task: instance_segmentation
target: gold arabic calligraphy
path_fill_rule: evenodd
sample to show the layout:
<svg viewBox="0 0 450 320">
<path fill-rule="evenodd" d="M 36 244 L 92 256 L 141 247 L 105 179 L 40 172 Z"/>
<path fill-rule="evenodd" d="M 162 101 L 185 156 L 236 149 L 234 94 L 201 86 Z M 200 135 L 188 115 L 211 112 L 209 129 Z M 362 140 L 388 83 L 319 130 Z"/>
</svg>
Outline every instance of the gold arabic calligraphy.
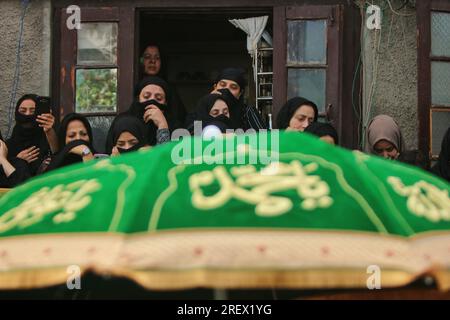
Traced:
<svg viewBox="0 0 450 320">
<path fill-rule="evenodd" d="M 67 185 L 57 185 L 51 188 L 45 187 L 41 189 L 33 194 L 18 206 L 8 211 L 0 217 L 0 234 L 16 227 L 24 228 L 37 223 L 43 220 L 48 215 L 57 213 L 53 218 L 53 222 L 57 224 L 71 221 L 76 218 L 76 213 L 91 203 L 91 199 L 90 194 L 101 189 L 101 186 L 95 178 L 88 180 L 80 180 Z"/>
<path fill-rule="evenodd" d="M 293 204 L 290 198 L 271 194 L 291 190 L 296 190 L 299 197 L 303 199 L 300 206 L 305 210 L 311 211 L 320 208 L 329 208 L 333 202 L 328 184 L 317 175 L 309 175 L 319 167 L 315 162 L 304 166 L 297 159 L 288 163 L 272 163 L 258 171 L 251 165 L 233 167 L 230 175 L 223 166 L 217 166 L 211 171 L 205 171 L 192 175 L 189 179 L 189 183 L 192 194 L 192 202 L 195 208 L 206 210 L 210 210 L 218 208 L 224 205 L 233 198 L 255 206 L 255 213 L 260 216 L 268 217 L 281 215 L 292 209 Z M 220 184 L 220 190 L 210 197 L 205 195 L 202 188 L 212 184 L 215 180 Z M 232 176 L 236 177 L 234 181 Z"/>
<path fill-rule="evenodd" d="M 441 190 L 435 186 L 424 181 L 420 181 L 411 186 L 405 186 L 399 178 L 390 176 L 387 180 L 391 185 L 396 193 L 403 197 L 407 197 L 407 206 L 410 212 L 411 212 L 418 216 L 422 216 L 433 222 L 438 222 L 441 220 L 450 221 L 450 199 L 447 190 Z"/>
</svg>

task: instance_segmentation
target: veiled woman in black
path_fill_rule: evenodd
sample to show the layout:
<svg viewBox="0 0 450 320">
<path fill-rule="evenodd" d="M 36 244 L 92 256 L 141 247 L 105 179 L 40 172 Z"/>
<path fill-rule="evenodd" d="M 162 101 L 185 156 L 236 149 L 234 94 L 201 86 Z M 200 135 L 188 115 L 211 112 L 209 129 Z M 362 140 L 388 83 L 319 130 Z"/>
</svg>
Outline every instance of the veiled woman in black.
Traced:
<svg viewBox="0 0 450 320">
<path fill-rule="evenodd" d="M 91 160 L 95 158 L 95 151 L 93 147 L 93 138 L 91 126 L 88 121 L 83 115 L 75 113 L 70 113 L 64 117 L 61 123 L 58 134 L 58 139 L 60 147 L 60 151 L 53 157 L 46 171 L 50 171 L 56 169 L 72 164 Z"/>
<path fill-rule="evenodd" d="M 15 114 L 15 125 L 11 136 L 6 142 L 8 149 L 8 156 L 11 158 L 18 158 L 24 160 L 28 165 L 29 171 L 31 176 L 35 175 L 41 170 L 39 168 L 45 159 L 58 150 L 57 139 L 56 133 L 53 127 L 55 122 L 54 116 L 49 113 L 37 115 L 36 113 L 38 96 L 34 94 L 26 94 L 19 99 L 16 105 Z"/>
<path fill-rule="evenodd" d="M 194 130 L 194 121 L 201 121 L 201 127 L 202 129 L 210 125 L 214 125 L 220 129 L 222 133 L 225 133 L 227 129 L 236 129 L 241 128 L 241 118 L 234 112 L 236 107 L 238 108 L 237 102 L 228 90 L 221 93 L 211 93 L 202 97 L 198 102 L 195 112 L 192 114 L 193 122 L 187 126 L 192 134 Z"/>
<path fill-rule="evenodd" d="M 113 120 L 107 136 L 106 149 L 105 149 L 107 153 L 114 156 L 139 150 L 141 148 L 146 146 L 147 129 L 143 122 L 133 115 L 127 114 L 120 114 Z"/>
<path fill-rule="evenodd" d="M 146 125 L 147 132 L 146 143 L 152 146 L 170 141 L 170 132 L 177 127 L 175 123 L 178 121 L 175 118 L 170 99 L 170 90 L 166 82 L 161 78 L 154 76 L 147 76 L 139 82 L 135 89 L 134 101 L 126 113 L 135 116 Z"/>
<path fill-rule="evenodd" d="M 177 91 L 176 87 L 172 84 L 167 81 L 167 66 L 164 62 L 165 58 L 163 53 L 159 44 L 153 43 L 149 43 L 145 48 L 142 57 L 143 77 L 150 76 L 156 76 L 166 81 L 169 91 L 167 92 L 168 98 L 171 102 L 171 106 L 173 110 L 174 121 L 172 130 L 178 128 L 185 124 L 186 114 L 186 110 L 183 102 Z"/>
</svg>

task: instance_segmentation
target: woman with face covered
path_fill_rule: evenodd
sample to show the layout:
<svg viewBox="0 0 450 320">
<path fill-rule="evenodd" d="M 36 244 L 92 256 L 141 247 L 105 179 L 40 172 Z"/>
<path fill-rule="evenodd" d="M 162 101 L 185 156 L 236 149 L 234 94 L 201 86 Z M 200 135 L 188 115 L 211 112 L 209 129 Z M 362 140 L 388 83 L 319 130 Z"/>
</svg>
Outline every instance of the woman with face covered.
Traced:
<svg viewBox="0 0 450 320">
<path fill-rule="evenodd" d="M 161 78 L 154 76 L 147 76 L 140 81 L 136 87 L 134 100 L 130 108 L 126 113 L 135 116 L 145 124 L 147 132 L 146 143 L 152 146 L 170 141 L 170 131 L 176 127 L 172 108 L 171 110 L 170 92 L 167 83 Z"/>
<path fill-rule="evenodd" d="M 244 130 L 252 129 L 256 130 L 267 129 L 267 127 L 256 108 L 246 105 L 244 101 L 244 93 L 247 83 L 244 70 L 237 68 L 224 68 L 216 78 L 214 82 L 213 87 L 210 93 L 213 94 L 219 94 L 226 93 L 229 98 L 233 100 L 233 108 L 230 108 L 230 114 L 233 121 L 237 122 L 237 128 L 241 128 Z M 187 114 L 186 125 L 187 129 L 192 132 L 193 130 L 192 126 L 197 117 L 197 112 L 195 111 Z"/>
<path fill-rule="evenodd" d="M 194 116 L 194 121 L 201 121 L 202 129 L 210 125 L 218 127 L 223 134 L 228 129 L 239 129 L 241 123 L 240 118 L 235 118 L 233 115 L 233 111 L 236 106 L 236 102 L 229 92 L 220 93 L 211 93 L 201 98 L 198 103 Z M 193 134 L 194 123 L 193 123 L 188 126 Z"/>
<path fill-rule="evenodd" d="M 54 116 L 49 113 L 36 116 L 36 104 L 38 96 L 33 94 L 28 94 L 23 96 L 18 100 L 15 111 L 15 119 L 16 123 L 11 136 L 6 142 L 8 149 L 8 154 L 10 158 L 16 157 L 27 162 L 31 176 L 36 175 L 41 164 L 47 157 L 58 150 L 58 146 L 56 133 L 53 127 L 55 120 Z"/>
<path fill-rule="evenodd" d="M 139 150 L 141 148 L 146 146 L 146 136 L 147 138 L 146 126 L 135 116 L 127 114 L 121 114 L 116 117 L 110 127 L 107 138 L 106 147 L 106 152 L 111 155 L 115 156 L 130 152 Z"/>
<path fill-rule="evenodd" d="M 88 120 L 83 115 L 75 113 L 70 113 L 62 120 L 58 134 L 58 139 L 60 147 L 60 151 L 53 157 L 46 171 L 48 171 L 76 163 L 89 161 L 95 158 L 95 151 L 92 146 L 93 140 L 92 130 Z"/>
</svg>

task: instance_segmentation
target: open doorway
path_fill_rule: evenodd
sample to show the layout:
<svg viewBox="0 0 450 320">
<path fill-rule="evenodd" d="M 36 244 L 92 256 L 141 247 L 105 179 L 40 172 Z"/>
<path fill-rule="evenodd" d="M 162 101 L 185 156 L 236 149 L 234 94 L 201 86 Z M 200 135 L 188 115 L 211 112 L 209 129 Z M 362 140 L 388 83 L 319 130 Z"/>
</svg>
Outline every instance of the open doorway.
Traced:
<svg viewBox="0 0 450 320">
<path fill-rule="evenodd" d="M 222 8 L 191 11 L 159 11 L 142 9 L 138 14 L 138 22 L 139 32 L 137 50 L 138 59 L 140 58 L 148 43 L 156 43 L 160 46 L 162 63 L 161 76 L 176 88 L 188 112 L 193 111 L 199 98 L 211 91 L 214 80 L 222 69 L 228 67 L 240 67 L 247 71 L 248 86 L 245 90 L 245 100 L 249 105 L 256 106 L 255 84 L 253 74 L 253 61 L 247 50 L 247 37 L 245 32 L 232 25 L 228 19 L 240 19 L 265 15 L 269 16 L 266 29 L 272 35 L 272 9 L 267 9 L 230 11 Z M 136 74 L 142 77 L 142 66 L 139 62 L 139 70 Z"/>
</svg>

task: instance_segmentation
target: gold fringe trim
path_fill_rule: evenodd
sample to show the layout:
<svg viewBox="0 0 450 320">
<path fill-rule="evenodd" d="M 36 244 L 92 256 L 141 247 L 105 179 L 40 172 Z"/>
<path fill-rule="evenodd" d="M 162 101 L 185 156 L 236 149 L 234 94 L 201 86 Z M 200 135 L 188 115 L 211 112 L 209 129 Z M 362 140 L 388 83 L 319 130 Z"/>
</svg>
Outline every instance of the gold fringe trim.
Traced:
<svg viewBox="0 0 450 320">
<path fill-rule="evenodd" d="M 92 270 L 97 274 L 129 278 L 144 287 L 151 290 L 181 290 L 201 287 L 219 289 L 261 289 L 265 288 L 292 289 L 327 289 L 366 288 L 369 275 L 365 270 L 311 270 L 289 271 L 280 270 L 274 271 L 261 271 L 257 270 L 241 271 L 203 269 L 176 271 L 145 271 L 121 269 L 108 270 L 85 268 L 82 273 Z M 64 268 L 50 268 L 42 270 L 13 271 L 0 273 L 0 286 L 1 290 L 28 289 L 65 284 L 69 276 Z M 381 288 L 388 288 L 405 286 L 421 276 L 398 270 L 384 270 L 381 274 Z M 437 271 L 430 274 L 435 277 L 442 292 L 450 289 L 450 271 Z"/>
</svg>

